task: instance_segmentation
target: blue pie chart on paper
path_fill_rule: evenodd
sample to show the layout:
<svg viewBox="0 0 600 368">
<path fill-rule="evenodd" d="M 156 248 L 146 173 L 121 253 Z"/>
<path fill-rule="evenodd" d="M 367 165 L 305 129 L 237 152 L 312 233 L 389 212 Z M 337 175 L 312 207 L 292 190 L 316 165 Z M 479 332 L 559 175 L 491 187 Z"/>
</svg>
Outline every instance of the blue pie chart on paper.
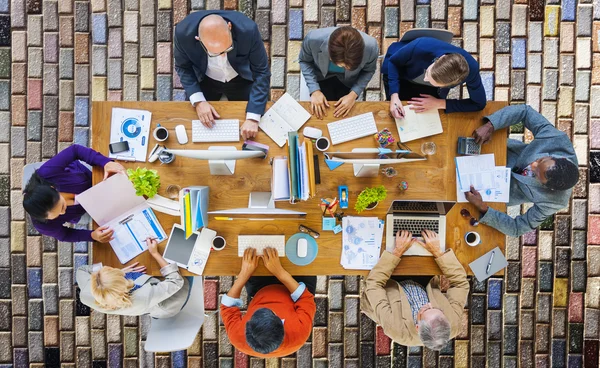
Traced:
<svg viewBox="0 0 600 368">
<path fill-rule="evenodd" d="M 122 131 L 125 136 L 129 138 L 135 138 L 140 135 L 142 129 L 140 124 L 138 120 L 134 118 L 127 118 L 122 124 Z"/>
</svg>

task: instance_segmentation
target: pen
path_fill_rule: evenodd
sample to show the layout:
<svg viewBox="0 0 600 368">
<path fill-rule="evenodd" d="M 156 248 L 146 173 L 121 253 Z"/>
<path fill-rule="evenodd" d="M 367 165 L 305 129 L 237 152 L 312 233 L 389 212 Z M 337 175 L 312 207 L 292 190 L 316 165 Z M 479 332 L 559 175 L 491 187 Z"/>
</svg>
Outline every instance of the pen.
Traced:
<svg viewBox="0 0 600 368">
<path fill-rule="evenodd" d="M 486 274 L 489 274 L 490 269 L 494 258 L 495 252 L 495 250 L 492 251 L 492 252 L 486 268 Z"/>
<path fill-rule="evenodd" d="M 400 109 L 398 105 L 396 104 L 398 103 L 394 103 L 394 104 L 396 108 L 400 114 L 402 118 L 404 118 L 404 114 L 402 110 L 403 109 Z"/>
<path fill-rule="evenodd" d="M 158 238 L 150 238 L 151 242 L 153 240 L 158 240 Z M 144 242 L 148 241 L 148 239 L 144 239 L 144 240 L 141 241 Z"/>
</svg>

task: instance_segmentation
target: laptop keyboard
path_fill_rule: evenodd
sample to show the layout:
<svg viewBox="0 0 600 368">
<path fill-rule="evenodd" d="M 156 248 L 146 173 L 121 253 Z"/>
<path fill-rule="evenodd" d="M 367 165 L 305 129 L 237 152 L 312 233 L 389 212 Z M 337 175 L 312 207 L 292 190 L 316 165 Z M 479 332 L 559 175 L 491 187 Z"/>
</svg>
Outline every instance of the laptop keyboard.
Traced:
<svg viewBox="0 0 600 368">
<path fill-rule="evenodd" d="M 421 212 L 438 213 L 438 208 L 436 202 L 431 202 L 409 201 L 394 201 L 392 207 L 392 212 Z"/>
<path fill-rule="evenodd" d="M 399 231 L 406 230 L 411 232 L 413 236 L 417 237 L 421 237 L 421 230 L 425 229 L 433 231 L 439 234 L 439 220 L 412 219 L 394 219 L 394 229 L 393 233 L 395 234 Z"/>
</svg>

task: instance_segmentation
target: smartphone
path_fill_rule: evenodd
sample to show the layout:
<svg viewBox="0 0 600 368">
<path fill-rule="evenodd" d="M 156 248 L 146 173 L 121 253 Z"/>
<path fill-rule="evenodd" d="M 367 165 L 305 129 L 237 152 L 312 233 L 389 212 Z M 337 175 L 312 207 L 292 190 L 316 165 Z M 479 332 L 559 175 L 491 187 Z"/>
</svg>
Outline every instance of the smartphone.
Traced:
<svg viewBox="0 0 600 368">
<path fill-rule="evenodd" d="M 118 142 L 109 144 L 109 150 L 111 154 L 127 151 L 129 150 L 129 145 L 127 141 L 120 141 L 122 142 Z"/>
</svg>

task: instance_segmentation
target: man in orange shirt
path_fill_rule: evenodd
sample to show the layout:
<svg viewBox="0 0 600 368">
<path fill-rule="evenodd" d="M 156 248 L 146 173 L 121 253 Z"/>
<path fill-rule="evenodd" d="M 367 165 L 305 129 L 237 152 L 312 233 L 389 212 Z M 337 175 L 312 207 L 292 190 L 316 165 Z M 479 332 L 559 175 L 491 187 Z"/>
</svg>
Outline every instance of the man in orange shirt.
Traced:
<svg viewBox="0 0 600 368">
<path fill-rule="evenodd" d="M 222 297 L 220 309 L 225 328 L 231 343 L 234 347 L 245 354 L 262 358 L 283 357 L 293 353 L 300 349 L 311 333 L 316 307 L 314 296 L 316 285 L 316 276 L 292 277 L 281 265 L 277 251 L 272 248 L 265 248 L 262 258 L 265 266 L 275 277 L 252 277 L 259 260 L 254 249 L 249 248 L 245 250 L 241 270 L 236 280 L 228 293 Z M 249 302 L 246 314 L 242 316 L 240 309 L 242 302 L 239 295 L 245 285 Z"/>
</svg>

